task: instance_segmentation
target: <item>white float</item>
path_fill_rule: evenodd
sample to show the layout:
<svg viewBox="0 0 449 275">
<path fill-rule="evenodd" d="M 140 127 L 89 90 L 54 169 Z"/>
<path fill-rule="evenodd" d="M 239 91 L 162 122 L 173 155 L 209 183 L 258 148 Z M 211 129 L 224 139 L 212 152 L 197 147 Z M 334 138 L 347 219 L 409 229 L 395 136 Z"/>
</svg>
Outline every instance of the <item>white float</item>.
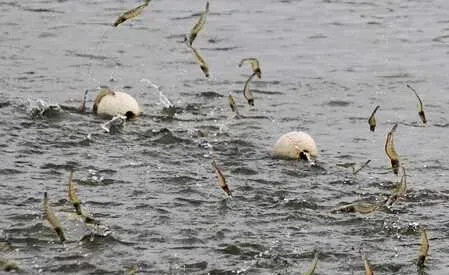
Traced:
<svg viewBox="0 0 449 275">
<path fill-rule="evenodd" d="M 285 159 L 305 159 L 314 162 L 317 158 L 319 154 L 315 142 L 311 136 L 306 133 L 299 131 L 294 131 L 285 134 L 279 138 L 277 142 L 274 146 L 272 152 L 273 157 Z"/>
<path fill-rule="evenodd" d="M 97 96 L 93 108 L 93 113 L 100 115 L 113 116 L 120 115 L 125 116 L 129 118 L 134 118 L 138 116 L 142 113 L 140 108 L 137 102 L 133 97 L 126 93 L 122 92 L 116 92 L 109 90 L 111 89 L 103 88 Z"/>
</svg>

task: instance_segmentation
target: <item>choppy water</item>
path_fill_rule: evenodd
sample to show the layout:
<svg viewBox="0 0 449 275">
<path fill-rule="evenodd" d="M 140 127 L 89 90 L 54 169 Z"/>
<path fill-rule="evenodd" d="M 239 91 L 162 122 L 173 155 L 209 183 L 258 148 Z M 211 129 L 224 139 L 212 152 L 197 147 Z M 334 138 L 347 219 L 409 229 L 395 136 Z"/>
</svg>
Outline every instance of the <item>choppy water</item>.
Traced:
<svg viewBox="0 0 449 275">
<path fill-rule="evenodd" d="M 430 255 L 424 274 L 447 274 L 449 218 L 448 105 L 449 1 L 268 1 L 212 1 L 206 25 L 194 43 L 210 65 L 211 80 L 206 80 L 182 41 L 205 4 L 201 1 L 153 1 L 141 16 L 114 29 L 110 26 L 120 13 L 139 4 L 133 1 L 50 1 L 36 0 L 16 1 L 2 0 L 0 4 L 0 116 L 0 147 L 2 164 L 0 168 L 0 257 L 16 262 L 22 273 L 120 274 L 136 272 L 140 274 L 297 274 L 305 272 L 316 250 L 320 251 L 317 274 L 363 274 L 360 249 L 367 254 L 376 274 L 415 274 L 419 243 L 419 227 L 427 228 L 430 241 Z M 84 90 L 89 89 L 89 107 L 100 84 L 128 92 L 138 99 L 145 113 L 116 134 L 105 134 L 100 127 L 105 121 L 92 115 L 84 115 L 68 111 L 42 117 L 31 117 L 30 110 L 39 100 L 77 107 Z M 382 202 L 397 184 L 383 150 L 386 133 L 396 121 L 399 125 L 395 138 L 397 150 L 410 176 L 408 196 L 390 209 L 365 215 L 330 212 L 334 207 L 358 200 Z M 293 130 L 304 130 L 313 136 L 320 150 L 319 168 L 300 162 L 271 159 L 269 150 L 281 134 Z M 83 229 L 74 220 L 65 192 L 69 169 L 74 169 L 78 193 L 87 212 L 110 227 L 111 236 L 83 238 Z M 250 71 L 236 66 L 242 57 L 255 56 L 261 60 L 263 76 L 252 83 L 256 108 L 249 109 L 240 91 Z M 52 207 L 63 219 L 69 241 L 62 245 L 42 217 L 42 199 L 44 190 L 49 192 Z M 234 195 L 234 200 L 227 200 L 219 188 L 210 163 L 214 158 L 224 170 Z M 162 91 L 179 108 L 174 118 L 167 117 L 159 103 L 159 92 L 141 80 L 149 79 L 162 87 Z M 405 83 L 411 83 L 422 96 L 430 127 L 420 127 L 415 98 Z M 362 163 L 371 158 L 371 164 L 356 176 L 335 164 L 345 162 Z M 237 97 L 244 119 L 234 119 L 226 102 L 230 91 Z M 382 106 L 377 115 L 378 126 L 375 133 L 369 132 L 367 118 L 376 104 Z M 85 137 L 94 132 L 90 141 Z"/>
</svg>

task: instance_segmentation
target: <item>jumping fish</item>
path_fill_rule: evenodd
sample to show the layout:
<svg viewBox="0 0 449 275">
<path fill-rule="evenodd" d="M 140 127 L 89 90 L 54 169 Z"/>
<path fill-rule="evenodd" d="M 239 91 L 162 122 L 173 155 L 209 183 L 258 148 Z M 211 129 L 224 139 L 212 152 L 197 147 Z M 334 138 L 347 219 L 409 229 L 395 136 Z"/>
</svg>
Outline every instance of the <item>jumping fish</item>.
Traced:
<svg viewBox="0 0 449 275">
<path fill-rule="evenodd" d="M 85 107 L 86 101 L 88 90 L 85 90 L 82 100 L 79 110 L 82 113 L 86 112 L 85 111 Z"/>
<path fill-rule="evenodd" d="M 188 41 L 188 43 L 191 47 L 192 46 L 194 41 L 198 34 L 206 23 L 206 18 L 207 14 L 209 11 L 209 2 L 206 2 L 205 10 L 204 11 L 201 15 L 198 20 L 192 28 Z"/>
<path fill-rule="evenodd" d="M 304 275 L 313 275 L 317 266 L 319 253 L 317 252 L 319 251 L 315 252 L 315 255 L 313 261 L 310 266 L 308 270 Z"/>
<path fill-rule="evenodd" d="M 218 179 L 218 183 L 219 185 L 226 194 L 230 197 L 232 197 L 231 191 L 227 183 L 226 184 L 226 180 L 222 171 L 218 166 L 215 161 L 214 159 L 212 162 L 212 165 L 214 169 Z"/>
<path fill-rule="evenodd" d="M 353 175 L 355 175 L 364 168 L 372 161 L 370 160 L 368 160 L 356 170 L 355 170 L 353 166 Z"/>
<path fill-rule="evenodd" d="M 247 100 L 249 105 L 252 106 L 254 106 L 254 99 L 252 91 L 250 89 L 249 84 L 252 79 L 256 74 L 257 73 L 253 73 L 248 79 L 245 83 L 244 86 L 243 92 L 244 96 Z"/>
<path fill-rule="evenodd" d="M 370 117 L 369 118 L 368 122 L 370 127 L 370 131 L 374 132 L 375 130 L 376 125 L 376 121 L 375 114 L 380 107 L 378 104 L 373 111 Z"/>
<path fill-rule="evenodd" d="M 196 60 L 204 74 L 206 78 L 209 77 L 209 69 L 207 64 L 204 59 L 200 56 L 196 49 L 190 46 L 189 46 L 192 50 L 194 54 L 194 56 Z"/>
<path fill-rule="evenodd" d="M 144 8 L 148 6 L 151 0 L 146 0 L 144 3 L 144 4 L 138 6 L 132 9 L 127 11 L 119 16 L 117 20 L 113 23 L 113 26 L 116 27 L 122 23 L 139 15 L 143 12 Z"/>
<path fill-rule="evenodd" d="M 68 186 L 68 198 L 74 207 L 76 211 L 77 215 L 83 215 L 81 208 L 81 203 L 77 196 L 74 182 L 73 181 L 73 171 L 71 171 L 69 175 Z"/>
<path fill-rule="evenodd" d="M 414 92 L 418 100 L 418 105 L 419 103 L 418 109 L 418 113 L 420 118 L 424 125 L 426 125 L 427 122 L 423 107 L 423 103 L 417 92 L 411 85 L 407 84 L 405 85 Z"/>
<path fill-rule="evenodd" d="M 364 264 L 365 272 L 366 275 L 374 275 L 374 274 L 371 268 L 367 259 L 366 255 L 364 255 L 362 256 Z"/>
<path fill-rule="evenodd" d="M 44 192 L 44 216 L 47 221 L 48 221 L 55 231 L 62 242 L 66 241 L 65 240 L 64 232 L 59 220 L 51 208 L 48 203 L 48 197 L 47 192 Z"/>
<path fill-rule="evenodd" d="M 369 203 L 350 203 L 352 204 L 347 204 L 337 208 L 333 211 L 348 212 L 348 213 L 352 212 L 356 212 L 362 214 L 367 214 L 375 211 L 381 208 L 381 205 Z"/>
<path fill-rule="evenodd" d="M 232 111 L 235 112 L 238 117 L 239 115 L 239 113 L 237 105 L 235 100 L 233 96 L 230 94 L 228 97 L 228 99 L 229 105 Z"/>
<path fill-rule="evenodd" d="M 398 175 L 399 168 L 400 166 L 399 157 L 394 147 L 393 137 L 393 133 L 394 133 L 398 125 L 399 124 L 395 124 L 389 132 L 388 131 L 387 138 L 385 144 L 385 151 L 391 162 L 392 167 L 394 174 Z"/>
<path fill-rule="evenodd" d="M 420 246 L 420 250 L 419 255 L 417 261 L 417 265 L 419 268 L 423 268 L 428 254 L 429 246 L 428 240 L 427 233 L 425 229 L 422 229 L 421 234 Z"/>
<path fill-rule="evenodd" d="M 260 80 L 261 76 L 261 70 L 260 68 L 258 59 L 256 58 L 250 57 L 252 58 L 243 58 L 240 62 L 238 66 L 239 67 L 241 67 L 245 62 L 249 62 L 253 71 L 254 75 L 255 73 Z"/>
<path fill-rule="evenodd" d="M 407 188 L 406 177 L 407 177 L 406 172 L 404 167 L 402 167 L 402 173 L 401 179 L 397 187 L 386 201 L 385 205 L 390 206 L 399 199 L 404 196 L 405 196 Z"/>
</svg>

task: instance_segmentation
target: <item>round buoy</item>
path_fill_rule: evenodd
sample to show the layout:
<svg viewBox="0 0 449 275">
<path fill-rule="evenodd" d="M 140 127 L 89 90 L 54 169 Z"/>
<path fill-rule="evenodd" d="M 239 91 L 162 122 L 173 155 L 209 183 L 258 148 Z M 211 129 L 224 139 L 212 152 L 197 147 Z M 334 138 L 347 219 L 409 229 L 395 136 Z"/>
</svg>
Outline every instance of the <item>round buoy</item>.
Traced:
<svg viewBox="0 0 449 275">
<path fill-rule="evenodd" d="M 318 150 L 316 146 L 315 142 L 311 136 L 306 133 L 299 131 L 295 131 L 287 133 L 280 137 L 275 145 L 274 145 L 272 153 L 273 157 L 285 159 L 302 159 L 310 161 L 315 161 L 318 156 Z"/>
<path fill-rule="evenodd" d="M 107 89 L 102 89 L 96 98 L 93 107 L 93 113 L 100 115 L 112 116 L 121 115 L 126 116 L 128 119 L 137 117 L 141 114 L 141 110 L 137 102 L 133 97 L 126 93 L 122 92 L 115 92 L 110 90 L 106 88 Z"/>
</svg>

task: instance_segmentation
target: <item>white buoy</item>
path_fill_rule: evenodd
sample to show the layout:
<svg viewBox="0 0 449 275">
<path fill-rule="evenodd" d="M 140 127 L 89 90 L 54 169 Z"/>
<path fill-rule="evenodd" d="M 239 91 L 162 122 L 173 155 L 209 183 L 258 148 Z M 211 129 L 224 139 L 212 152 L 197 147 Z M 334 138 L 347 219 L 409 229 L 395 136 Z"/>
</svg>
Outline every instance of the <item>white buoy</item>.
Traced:
<svg viewBox="0 0 449 275">
<path fill-rule="evenodd" d="M 306 133 L 299 131 L 294 131 L 285 134 L 279 138 L 277 142 L 274 146 L 272 152 L 273 157 L 285 159 L 304 159 L 313 162 L 317 159 L 319 153 L 317 148 L 315 142 L 311 136 Z"/>
<path fill-rule="evenodd" d="M 133 97 L 126 93 L 122 92 L 114 92 L 109 89 L 105 88 L 100 91 L 95 100 L 93 108 L 93 113 L 100 115 L 114 116 L 119 115 L 125 116 L 128 118 L 135 118 L 141 114 L 141 110 L 137 102 Z"/>
</svg>

